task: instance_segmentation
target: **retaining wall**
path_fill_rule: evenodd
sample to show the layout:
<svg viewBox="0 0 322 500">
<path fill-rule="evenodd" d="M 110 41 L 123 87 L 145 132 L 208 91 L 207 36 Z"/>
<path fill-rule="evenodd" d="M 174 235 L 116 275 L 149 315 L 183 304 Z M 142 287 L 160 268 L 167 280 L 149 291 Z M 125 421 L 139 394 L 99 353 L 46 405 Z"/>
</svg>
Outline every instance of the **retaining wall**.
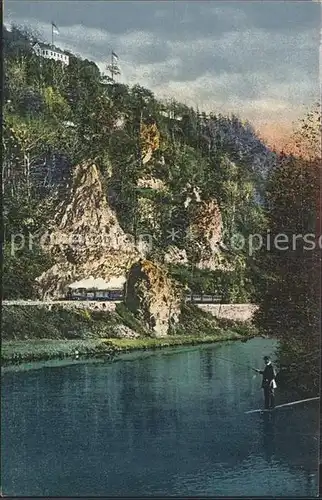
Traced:
<svg viewBox="0 0 322 500">
<path fill-rule="evenodd" d="M 254 313 L 258 308 L 258 306 L 254 304 L 197 304 L 200 308 L 206 311 L 219 318 L 230 319 L 240 321 L 249 321 L 253 318 Z"/>
<path fill-rule="evenodd" d="M 4 306 L 25 305 L 37 307 L 44 307 L 50 309 L 54 305 L 60 305 L 68 309 L 79 308 L 93 310 L 109 311 L 114 311 L 117 303 L 122 301 L 51 301 L 12 300 L 8 301 L 4 300 L 2 303 Z M 198 303 L 197 306 L 217 317 L 241 321 L 248 321 L 252 319 L 254 313 L 258 308 L 258 306 L 254 304 L 206 304 Z"/>
</svg>

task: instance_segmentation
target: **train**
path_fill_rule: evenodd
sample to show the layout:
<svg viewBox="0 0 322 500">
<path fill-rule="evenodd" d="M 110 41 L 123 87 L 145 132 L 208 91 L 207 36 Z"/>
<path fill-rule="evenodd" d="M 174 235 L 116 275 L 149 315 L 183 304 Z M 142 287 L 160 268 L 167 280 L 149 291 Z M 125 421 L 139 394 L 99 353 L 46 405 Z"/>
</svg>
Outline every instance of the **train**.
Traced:
<svg viewBox="0 0 322 500">
<path fill-rule="evenodd" d="M 116 289 L 118 290 L 106 290 L 102 291 L 98 290 L 69 290 L 64 298 L 66 300 L 85 301 L 89 300 L 98 301 L 119 301 L 123 300 L 124 294 L 123 290 Z"/>
<path fill-rule="evenodd" d="M 102 291 L 98 290 L 69 290 L 64 298 L 65 300 L 86 301 L 90 300 L 97 301 L 122 301 L 124 298 L 124 291 L 119 289 L 113 290 L 106 290 Z M 185 297 L 186 302 L 197 303 L 222 303 L 222 297 L 217 294 L 197 294 L 190 292 L 186 292 Z"/>
</svg>

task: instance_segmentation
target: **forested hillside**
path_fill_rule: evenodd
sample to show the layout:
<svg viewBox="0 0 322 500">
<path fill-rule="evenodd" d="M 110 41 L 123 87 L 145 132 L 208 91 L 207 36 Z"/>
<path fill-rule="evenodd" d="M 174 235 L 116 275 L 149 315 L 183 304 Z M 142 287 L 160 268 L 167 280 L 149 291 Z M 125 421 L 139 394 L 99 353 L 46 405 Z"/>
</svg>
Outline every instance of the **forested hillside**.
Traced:
<svg viewBox="0 0 322 500">
<path fill-rule="evenodd" d="M 316 393 L 319 379 L 318 368 L 321 270 L 319 236 L 321 231 L 319 215 L 321 113 L 319 105 L 309 113 L 295 134 L 287 154 L 273 152 L 259 139 L 251 125 L 235 116 L 222 116 L 214 109 L 210 116 L 172 100 L 162 102 L 149 90 L 139 85 L 129 86 L 114 82 L 102 74 L 96 64 L 69 53 L 69 65 L 35 56 L 31 46 L 38 38 L 24 29 L 12 27 L 11 31 L 4 30 L 4 61 L 3 190 L 5 235 L 3 285 L 4 298 L 38 297 L 40 282 L 42 294 L 63 294 L 67 284 L 86 275 L 107 278 L 127 272 L 142 255 L 146 261 L 133 268 L 146 275 L 158 319 L 164 314 L 165 326 L 171 307 L 160 305 L 167 294 L 177 300 L 164 272 L 192 291 L 219 294 L 223 302 L 256 302 L 260 307 L 254 322 L 263 333 L 280 337 L 280 364 L 289 367 L 287 374 L 291 385 Z M 49 252 L 40 244 L 39 236 L 51 230 L 57 237 L 94 235 L 94 244 L 85 248 L 56 245 Z M 312 235 L 316 245 L 305 245 L 303 238 L 282 251 L 273 244 L 274 237 L 282 232 L 291 242 L 294 235 Z M 251 234 L 263 239 L 261 248 L 248 248 Z M 108 237 L 108 246 L 96 242 L 103 233 Z M 113 237 L 119 242 L 114 248 L 110 243 Z"/>
<path fill-rule="evenodd" d="M 3 170 L 6 243 L 5 248 L 4 297 L 22 296 L 29 297 L 34 295 L 33 280 L 53 264 L 52 257 L 44 253 L 41 248 L 29 250 L 27 245 L 13 256 L 10 247 L 10 238 L 15 233 L 36 234 L 44 230 L 53 218 L 58 203 L 63 200 L 77 166 L 84 163 L 96 165 L 110 209 L 115 211 L 122 230 L 137 241 L 142 234 L 152 235 L 153 243 L 148 256 L 155 261 L 164 262 L 176 278 L 197 291 L 221 291 L 225 301 L 250 301 L 255 293 L 255 282 L 246 247 L 239 250 L 229 248 L 232 235 L 238 233 L 247 236 L 264 230 L 264 182 L 277 157 L 257 138 L 251 125 L 234 116 L 226 117 L 214 113 L 207 116 L 178 102 L 160 102 L 151 91 L 138 85 L 132 87 L 111 81 L 101 73 L 95 63 L 70 54 L 70 63 L 66 68 L 62 63 L 36 56 L 30 46 L 37 38 L 27 31 L 13 27 L 10 31 L 4 30 L 4 159 Z M 207 221 L 212 214 L 216 214 L 212 229 Z M 210 228 L 217 232 L 215 239 Z"/>
</svg>

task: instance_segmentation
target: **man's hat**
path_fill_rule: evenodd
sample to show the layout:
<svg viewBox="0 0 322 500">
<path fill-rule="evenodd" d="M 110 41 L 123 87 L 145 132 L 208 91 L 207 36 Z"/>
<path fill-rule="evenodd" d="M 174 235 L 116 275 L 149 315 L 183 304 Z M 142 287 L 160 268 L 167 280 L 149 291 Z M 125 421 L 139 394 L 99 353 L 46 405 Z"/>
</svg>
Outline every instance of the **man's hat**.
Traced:
<svg viewBox="0 0 322 500">
<path fill-rule="evenodd" d="M 269 360 L 270 358 L 270 357 L 266 355 L 266 356 L 263 357 L 264 360 Z"/>
</svg>

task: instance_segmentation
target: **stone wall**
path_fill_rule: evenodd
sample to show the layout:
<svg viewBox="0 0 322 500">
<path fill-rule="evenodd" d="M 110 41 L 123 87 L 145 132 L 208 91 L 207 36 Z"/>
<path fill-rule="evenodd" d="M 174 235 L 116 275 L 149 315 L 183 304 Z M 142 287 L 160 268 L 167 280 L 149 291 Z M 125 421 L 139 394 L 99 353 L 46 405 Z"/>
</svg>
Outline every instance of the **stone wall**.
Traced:
<svg viewBox="0 0 322 500">
<path fill-rule="evenodd" d="M 100 310 L 109 312 L 115 310 L 116 304 L 120 302 L 120 301 L 71 301 L 43 301 L 21 300 L 11 300 L 9 301 L 5 300 L 2 302 L 3 306 L 25 305 L 51 308 L 53 304 L 69 309 L 77 308 L 93 310 Z M 241 321 L 247 321 L 251 320 L 254 313 L 258 308 L 258 306 L 254 304 L 195 304 L 200 308 L 212 314 L 217 317 Z"/>
<path fill-rule="evenodd" d="M 217 317 L 222 318 L 235 320 L 240 321 L 250 321 L 252 318 L 254 313 L 258 308 L 258 306 L 254 304 L 196 304 L 203 310 L 208 312 Z"/>
<path fill-rule="evenodd" d="M 75 309 L 76 308 L 92 310 L 100 310 L 110 312 L 115 311 L 116 305 L 119 301 L 67 301 L 63 300 L 61 301 L 57 300 L 53 301 L 44 301 L 22 300 L 11 300 L 9 301 L 2 301 L 3 307 L 14 306 L 29 306 L 46 308 L 49 310 L 54 306 L 58 305 L 69 310 Z"/>
</svg>

